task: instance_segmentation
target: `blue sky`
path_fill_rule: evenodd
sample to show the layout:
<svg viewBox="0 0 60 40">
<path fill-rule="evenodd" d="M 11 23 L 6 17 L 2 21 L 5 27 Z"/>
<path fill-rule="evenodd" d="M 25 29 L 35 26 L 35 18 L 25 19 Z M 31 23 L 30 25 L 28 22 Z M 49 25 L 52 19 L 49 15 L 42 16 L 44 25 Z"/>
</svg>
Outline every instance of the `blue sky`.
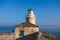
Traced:
<svg viewBox="0 0 60 40">
<path fill-rule="evenodd" d="M 30 8 L 32 8 L 34 11 L 36 18 L 37 24 L 40 25 L 60 25 L 60 1 L 58 0 L 0 0 L 0 25 L 13 25 L 18 24 L 24 22 L 25 22 L 25 18 L 27 14 L 27 10 Z"/>
</svg>

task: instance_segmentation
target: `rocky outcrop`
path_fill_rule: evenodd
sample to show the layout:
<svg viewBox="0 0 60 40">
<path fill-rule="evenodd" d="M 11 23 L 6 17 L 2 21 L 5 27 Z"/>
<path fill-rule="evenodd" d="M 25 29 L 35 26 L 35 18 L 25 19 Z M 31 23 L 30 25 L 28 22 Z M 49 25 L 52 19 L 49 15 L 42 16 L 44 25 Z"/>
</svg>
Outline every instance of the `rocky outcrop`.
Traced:
<svg viewBox="0 0 60 40">
<path fill-rule="evenodd" d="M 18 40 L 46 40 L 48 39 L 44 37 L 43 38 L 42 33 L 38 32 L 35 32 L 35 33 L 28 35 L 15 39 Z"/>
</svg>

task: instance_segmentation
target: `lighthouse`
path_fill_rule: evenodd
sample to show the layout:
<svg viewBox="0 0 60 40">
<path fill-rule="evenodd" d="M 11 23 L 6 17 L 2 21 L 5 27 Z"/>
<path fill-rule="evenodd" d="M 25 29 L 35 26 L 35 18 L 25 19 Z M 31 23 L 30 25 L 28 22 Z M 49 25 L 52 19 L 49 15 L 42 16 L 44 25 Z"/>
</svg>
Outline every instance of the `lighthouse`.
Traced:
<svg viewBox="0 0 60 40">
<path fill-rule="evenodd" d="M 28 22 L 32 24 L 36 25 L 36 18 L 34 14 L 34 12 L 31 8 L 29 9 L 28 9 L 26 18 L 26 22 Z"/>
<path fill-rule="evenodd" d="M 39 32 L 39 26 L 36 25 L 35 18 L 36 20 L 34 13 L 32 9 L 28 9 L 27 12 L 26 18 L 26 22 L 24 22 L 20 24 L 17 25 L 15 29 L 15 38 L 19 38 L 32 34 L 36 32 Z"/>
</svg>

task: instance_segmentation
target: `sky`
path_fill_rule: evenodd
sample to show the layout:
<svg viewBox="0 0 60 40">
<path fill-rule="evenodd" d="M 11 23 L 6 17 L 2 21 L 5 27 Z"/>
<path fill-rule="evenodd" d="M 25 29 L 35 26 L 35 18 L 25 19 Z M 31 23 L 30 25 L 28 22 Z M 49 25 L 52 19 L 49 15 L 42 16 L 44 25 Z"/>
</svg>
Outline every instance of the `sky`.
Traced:
<svg viewBox="0 0 60 40">
<path fill-rule="evenodd" d="M 27 14 L 27 10 L 30 8 L 32 8 L 34 11 L 35 17 L 36 15 L 36 24 L 41 25 L 60 25 L 60 0 L 0 0 L 0 25 L 14 25 L 19 24 L 26 21 L 26 19 L 25 19 Z"/>
</svg>

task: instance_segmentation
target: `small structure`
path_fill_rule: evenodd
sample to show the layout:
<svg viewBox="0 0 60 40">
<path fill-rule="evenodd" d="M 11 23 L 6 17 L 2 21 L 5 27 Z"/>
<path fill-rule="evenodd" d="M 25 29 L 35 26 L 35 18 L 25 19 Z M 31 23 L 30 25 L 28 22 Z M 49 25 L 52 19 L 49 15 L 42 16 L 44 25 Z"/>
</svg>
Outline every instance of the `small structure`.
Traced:
<svg viewBox="0 0 60 40">
<path fill-rule="evenodd" d="M 24 36 L 32 34 L 39 31 L 39 27 L 36 25 L 36 21 L 35 18 L 36 20 L 34 13 L 32 9 L 30 9 L 27 11 L 26 22 L 20 24 L 16 26 L 15 31 L 15 38 L 19 38 Z"/>
</svg>

